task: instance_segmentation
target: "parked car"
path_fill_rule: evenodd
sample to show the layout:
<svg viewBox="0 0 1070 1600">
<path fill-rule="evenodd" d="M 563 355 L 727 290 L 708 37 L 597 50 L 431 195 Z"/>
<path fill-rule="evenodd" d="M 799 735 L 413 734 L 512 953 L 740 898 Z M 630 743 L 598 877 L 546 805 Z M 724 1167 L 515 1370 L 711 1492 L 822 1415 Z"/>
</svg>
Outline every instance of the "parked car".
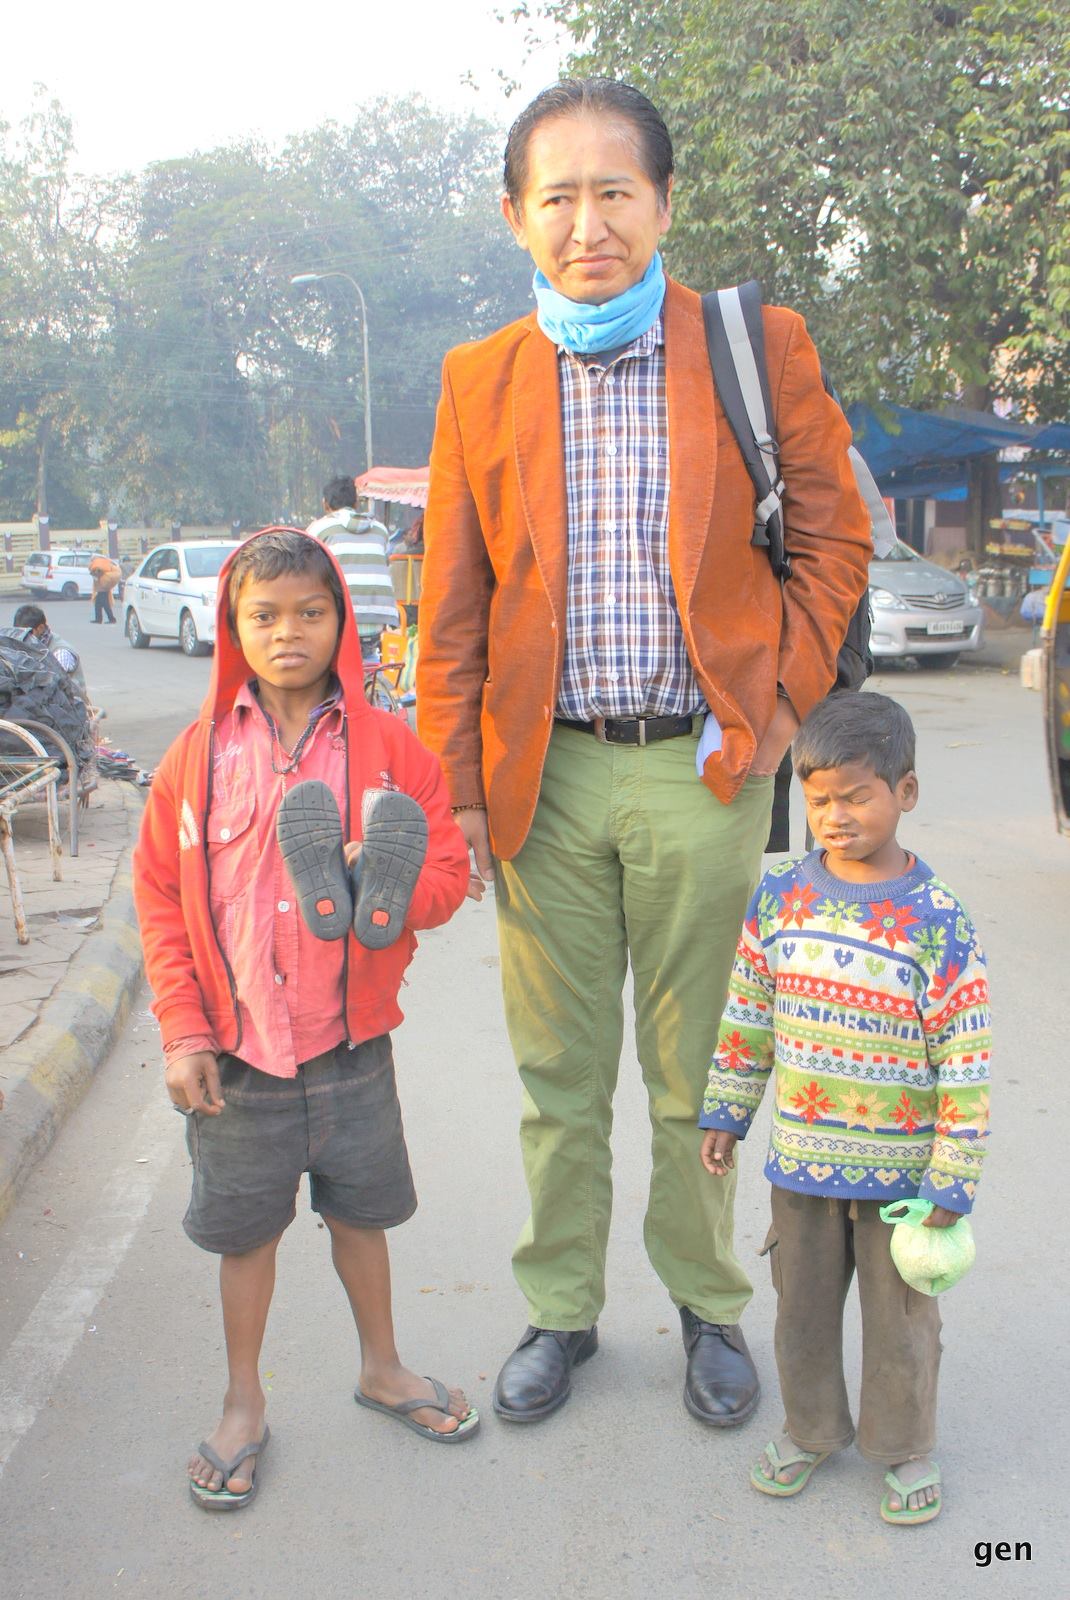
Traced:
<svg viewBox="0 0 1070 1600">
<path fill-rule="evenodd" d="M 954 667 L 961 653 L 979 650 L 983 643 L 983 611 L 970 597 L 966 584 L 954 574 L 922 558 L 903 542 L 898 542 L 887 557 L 872 560 L 869 570 L 869 594 L 872 623 L 871 649 L 876 659 L 913 657 L 922 665 L 938 669 Z"/>
<path fill-rule="evenodd" d="M 235 544 L 234 540 L 184 542 L 158 547 L 149 553 L 125 584 L 124 625 L 127 640 L 134 649 L 146 649 L 152 638 L 178 639 L 186 656 L 210 654 L 215 640 L 216 602 L 219 572 Z"/>
<path fill-rule="evenodd" d="M 24 588 L 37 597 L 51 596 L 66 599 L 88 598 L 92 593 L 93 579 L 89 569 L 89 562 L 103 553 L 97 549 L 82 549 L 54 548 L 47 551 L 37 551 L 29 553 L 24 564 L 21 581 Z"/>
</svg>

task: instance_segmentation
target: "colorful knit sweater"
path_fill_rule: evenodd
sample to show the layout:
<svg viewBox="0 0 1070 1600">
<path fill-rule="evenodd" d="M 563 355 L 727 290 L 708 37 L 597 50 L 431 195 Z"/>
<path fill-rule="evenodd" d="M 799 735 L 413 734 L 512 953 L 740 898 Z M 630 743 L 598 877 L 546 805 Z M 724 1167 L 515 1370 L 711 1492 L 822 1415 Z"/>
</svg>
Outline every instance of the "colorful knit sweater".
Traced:
<svg viewBox="0 0 1070 1600">
<path fill-rule="evenodd" d="M 962 1214 L 971 1211 L 987 1136 L 990 1028 L 985 960 L 975 931 L 958 899 L 920 859 L 902 878 L 858 885 L 831 876 L 815 851 L 804 858 L 780 862 L 765 874 L 750 904 L 737 952 L 700 1123 L 745 1137 L 774 1067 L 776 1100 L 765 1174 L 774 1185 L 806 1194 L 884 1201 L 915 1195 Z"/>
</svg>

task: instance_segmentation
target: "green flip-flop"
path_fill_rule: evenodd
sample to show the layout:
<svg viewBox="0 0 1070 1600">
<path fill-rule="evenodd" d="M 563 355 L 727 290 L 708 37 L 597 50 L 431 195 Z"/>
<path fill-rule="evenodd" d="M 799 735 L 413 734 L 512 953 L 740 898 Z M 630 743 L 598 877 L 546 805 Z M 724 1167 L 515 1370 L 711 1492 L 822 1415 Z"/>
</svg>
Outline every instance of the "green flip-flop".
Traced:
<svg viewBox="0 0 1070 1600">
<path fill-rule="evenodd" d="M 405 1426 L 434 1442 L 448 1444 L 459 1443 L 472 1437 L 479 1429 L 479 1416 L 474 1407 L 470 1407 L 464 1419 L 458 1419 L 458 1428 L 444 1433 L 413 1419 L 412 1412 L 429 1408 L 450 1416 L 450 1398 L 447 1389 L 439 1380 L 427 1377 L 435 1392 L 435 1399 L 417 1398 L 392 1406 L 368 1397 L 358 1387 L 353 1394 L 357 1404 L 396 1419 Z"/>
<path fill-rule="evenodd" d="M 775 1440 L 765 1446 L 763 1453 L 764 1463 L 761 1459 L 751 1468 L 750 1479 L 752 1486 L 760 1492 L 775 1497 L 791 1497 L 801 1493 L 806 1486 L 815 1468 L 825 1460 L 831 1452 L 809 1452 L 796 1447 L 790 1452 L 782 1455 Z M 782 1470 L 804 1463 L 805 1469 L 789 1483 L 781 1483 L 776 1480 L 776 1474 Z M 771 1477 L 762 1469 L 765 1462 L 771 1470 Z"/>
<path fill-rule="evenodd" d="M 270 1437 L 270 1429 L 266 1424 L 261 1440 L 251 1442 L 238 1451 L 229 1461 L 225 1461 L 207 1442 L 202 1441 L 197 1447 L 198 1453 L 223 1475 L 223 1483 L 219 1489 L 213 1490 L 199 1484 L 192 1478 L 188 1478 L 189 1490 L 192 1498 L 202 1509 L 214 1511 L 232 1511 L 248 1505 L 257 1493 L 260 1456 Z M 255 1459 L 248 1491 L 236 1493 L 226 1489 L 226 1483 L 243 1461 L 255 1455 Z"/>
<path fill-rule="evenodd" d="M 905 1485 L 893 1470 L 889 1470 L 883 1478 L 890 1491 L 900 1498 L 901 1508 L 895 1511 L 889 1507 L 890 1495 L 885 1495 L 881 1502 L 880 1513 L 883 1520 L 892 1525 L 917 1525 L 932 1521 L 939 1515 L 942 1508 L 942 1495 L 938 1493 L 936 1501 L 914 1510 L 907 1509 L 908 1496 L 930 1487 L 940 1490 L 942 1482 L 940 1468 L 934 1461 L 931 1470 L 916 1481 Z"/>
</svg>

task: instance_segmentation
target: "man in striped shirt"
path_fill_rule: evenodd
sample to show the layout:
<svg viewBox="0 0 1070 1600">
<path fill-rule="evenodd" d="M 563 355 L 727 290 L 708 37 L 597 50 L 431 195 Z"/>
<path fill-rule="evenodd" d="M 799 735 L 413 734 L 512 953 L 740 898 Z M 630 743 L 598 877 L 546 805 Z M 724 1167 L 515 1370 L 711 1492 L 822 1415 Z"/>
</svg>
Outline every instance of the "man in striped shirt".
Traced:
<svg viewBox="0 0 1070 1600">
<path fill-rule="evenodd" d="M 329 545 L 343 569 L 357 623 L 363 658 L 367 661 L 378 661 L 380 636 L 385 628 L 397 626 L 398 616 L 388 564 L 385 531 L 378 522 L 356 511 L 356 492 L 353 477 L 338 476 L 330 481 L 323 490 L 324 515 L 309 525 L 306 531 Z"/>
<path fill-rule="evenodd" d="M 504 216 L 535 264 L 536 314 L 447 355 L 431 465 L 416 701 L 421 737 L 439 756 L 480 876 L 495 878 L 506 1020 L 524 1091 L 521 1139 L 532 1209 L 513 1257 L 530 1324 L 498 1377 L 493 1406 L 506 1420 L 533 1421 L 568 1399 L 573 1368 L 596 1352 L 611 1204 L 610 1129 L 624 1025 L 622 989 L 632 968 L 637 1050 L 649 1098 L 653 1167 L 644 1234 L 650 1260 L 680 1313 L 687 1360 L 683 1399 L 694 1417 L 716 1427 L 742 1422 L 757 1406 L 759 1382 L 738 1322 L 752 1290 L 733 1250 L 733 1188 L 709 1181 L 700 1164 L 698 1113 L 740 927 L 768 832 L 774 775 L 798 722 L 833 684 L 837 652 L 866 579 L 870 529 L 846 459 L 851 431 L 823 390 L 816 352 L 795 312 L 767 307 L 764 332 L 786 490 L 784 533 L 794 572 L 781 591 L 764 550 L 753 547 L 754 493 L 713 389 L 699 296 L 666 278 L 657 245 L 671 222 L 672 143 L 655 106 L 627 85 L 594 79 L 547 89 L 515 122 L 506 150 Z"/>
</svg>

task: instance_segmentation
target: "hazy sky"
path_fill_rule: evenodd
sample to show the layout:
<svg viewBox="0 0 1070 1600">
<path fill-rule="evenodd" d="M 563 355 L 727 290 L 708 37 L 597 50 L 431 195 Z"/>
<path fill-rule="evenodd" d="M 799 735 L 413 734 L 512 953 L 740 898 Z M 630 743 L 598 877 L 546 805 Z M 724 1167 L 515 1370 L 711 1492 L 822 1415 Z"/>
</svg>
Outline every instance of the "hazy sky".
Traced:
<svg viewBox="0 0 1070 1600">
<path fill-rule="evenodd" d="M 260 0 L 239 7 L 230 0 L 178 0 L 170 9 L 122 0 L 47 0 L 6 6 L 1 32 L 3 61 L 0 117 L 17 124 L 31 107 L 34 84 L 43 83 L 74 119 L 79 169 L 98 172 L 142 166 L 255 133 L 273 142 L 329 119 L 348 123 L 381 94 L 421 93 L 430 101 L 457 111 L 472 110 L 504 125 L 533 93 L 557 76 L 558 50 L 548 46 L 526 61 L 524 24 L 496 22 L 494 0 L 304 0 L 291 4 Z M 498 68 L 522 84 L 522 95 L 507 99 L 496 77 Z M 479 87 L 464 86 L 469 72 Z"/>
</svg>

